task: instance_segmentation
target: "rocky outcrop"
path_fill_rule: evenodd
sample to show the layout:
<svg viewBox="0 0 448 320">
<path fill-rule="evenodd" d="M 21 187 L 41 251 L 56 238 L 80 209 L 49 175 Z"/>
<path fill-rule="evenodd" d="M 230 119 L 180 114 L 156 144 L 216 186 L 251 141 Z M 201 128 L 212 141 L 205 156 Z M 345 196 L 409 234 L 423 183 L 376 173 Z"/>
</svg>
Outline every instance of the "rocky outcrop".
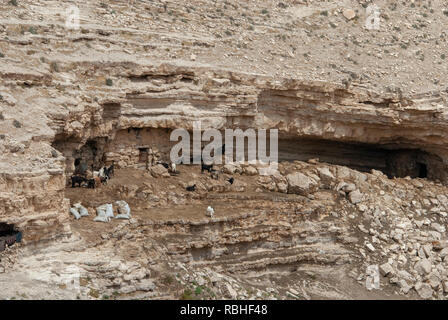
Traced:
<svg viewBox="0 0 448 320">
<path fill-rule="evenodd" d="M 365 37 L 355 18 L 349 25 L 337 4 L 331 5 L 331 23 L 322 20 L 321 7 L 312 6 L 296 21 L 299 4 L 272 5 L 270 19 L 263 13 L 251 21 L 238 15 L 243 11 L 251 14 L 260 9 L 252 3 L 243 8 L 238 3 L 221 9 L 233 18 L 222 20 L 210 3 L 202 3 L 194 10 L 181 5 L 173 11 L 155 4 L 138 3 L 139 13 L 114 2 L 102 5 L 88 0 L 82 7 L 93 22 L 77 31 L 66 30 L 57 9 L 63 4 L 50 1 L 41 6 L 24 0 L 17 6 L 1 3 L 1 45 L 0 91 L 0 222 L 12 223 L 23 229 L 25 242 L 49 239 L 70 233 L 67 217 L 68 202 L 64 195 L 67 179 L 74 170 L 76 159 L 88 159 L 89 165 L 97 166 L 104 161 L 114 161 L 122 168 L 140 166 L 150 149 L 160 151 L 160 156 L 166 156 L 172 145 L 168 138 L 171 130 L 178 128 L 192 129 L 193 121 L 201 120 L 203 128 L 279 129 L 281 156 L 290 161 L 311 158 L 363 170 L 378 169 L 392 177 L 423 177 L 447 183 L 448 136 L 446 91 L 440 82 L 447 66 L 439 61 L 446 51 L 444 31 L 430 39 L 407 32 L 392 40 L 398 26 L 386 23 L 375 41 Z M 260 178 L 259 189 L 285 193 L 290 192 L 305 195 L 315 192 L 317 183 L 329 188 L 339 185 L 337 192 L 349 197 L 351 204 L 360 205 L 365 199 L 358 185 L 332 180 L 336 175 L 345 181 L 353 172 L 346 168 L 339 168 L 337 172 L 318 171 L 304 179 L 301 172 Z M 385 52 L 382 47 L 407 48 L 411 42 L 427 49 L 440 63 L 423 63 L 421 52 L 414 55 L 399 50 L 406 58 L 406 64 L 392 52 Z M 445 19 L 441 4 L 436 1 L 433 12 L 428 12 L 428 19 Z M 365 63 L 360 65 L 347 58 L 347 48 L 360 55 Z M 191 19 L 179 31 L 177 23 L 173 23 L 173 14 Z M 339 22 L 352 36 L 340 41 L 340 32 L 335 28 Z M 407 9 L 413 17 L 413 9 L 399 3 L 400 10 L 385 9 L 390 16 Z M 410 68 L 426 81 L 409 81 Z M 227 186 L 211 183 L 203 189 L 224 190 Z M 328 43 L 334 44 L 332 59 L 325 55 Z M 243 190 L 245 186 L 237 182 L 232 190 Z M 159 29 L 141 32 L 148 24 Z M 308 44 L 297 49 L 297 38 Z M 338 54 L 346 60 L 330 63 Z M 254 176 L 255 169 L 240 169 Z M 258 48 L 269 48 L 269 52 L 260 53 Z M 362 10 L 357 1 L 351 5 Z M 232 22 L 237 11 L 238 22 Z M 193 21 L 206 21 L 197 26 Z M 425 89 L 417 94 L 415 88 Z M 240 171 L 228 168 L 233 173 Z"/>
<path fill-rule="evenodd" d="M 204 67 L 189 67 L 164 64 L 149 66 L 125 63 L 116 65 L 114 69 L 115 75 L 121 78 L 121 88 L 119 93 L 109 92 L 107 97 L 97 91 L 85 91 L 78 97 L 64 94 L 60 101 L 66 100 L 67 104 L 59 105 L 48 96 L 40 94 L 40 103 L 47 106 L 37 117 L 24 118 L 19 120 L 23 128 L 30 128 L 28 134 L 21 136 L 23 147 L 10 149 L 3 156 L 3 177 L 9 172 L 15 158 L 11 155 L 20 155 L 21 165 L 15 168 L 19 175 L 27 176 L 26 169 L 20 170 L 21 166 L 32 166 L 32 155 L 40 157 L 38 170 L 42 171 L 42 166 L 57 165 L 41 178 L 43 183 L 59 180 L 58 186 L 54 191 L 60 201 L 53 201 L 45 208 L 45 203 L 39 204 L 43 211 L 63 212 L 62 195 L 64 180 L 64 165 L 56 163 L 49 154 L 61 151 L 66 158 L 65 171 L 71 174 L 77 150 L 93 141 L 99 157 L 103 154 L 114 156 L 108 160 L 120 159 L 126 165 L 137 164 L 129 158 L 133 153 L 120 148 L 113 140 L 120 137 L 121 145 L 132 148 L 136 153 L 134 161 L 138 161 L 138 147 L 147 147 L 145 142 L 131 141 L 136 132 L 128 131 L 137 128 L 154 130 L 182 128 L 192 129 L 193 120 L 201 120 L 204 128 L 278 128 L 280 137 L 291 139 L 314 138 L 345 142 L 367 143 L 390 150 L 399 149 L 419 149 L 429 153 L 417 161 L 426 167 L 428 177 L 446 181 L 445 165 L 447 137 L 445 103 L 440 95 L 435 103 L 433 95 L 417 99 L 410 97 L 384 96 L 362 89 L 346 89 L 338 85 L 329 83 L 286 79 L 274 79 L 262 76 L 221 71 Z M 7 187 L 9 201 L 21 203 L 21 209 L 16 205 L 8 204 L 9 210 L 3 212 L 3 220 L 8 221 L 24 212 L 33 210 L 29 197 L 26 201 L 20 200 L 29 182 L 23 180 L 24 188 Z M 9 123 L 16 117 L 14 109 L 3 109 L 3 122 Z M 169 150 L 169 144 L 162 145 L 169 136 L 156 131 L 159 141 L 154 147 L 165 146 L 165 155 Z M 38 140 L 49 150 L 47 154 L 37 150 L 28 141 Z M 48 134 L 42 135 L 32 128 L 36 126 L 47 128 Z M 24 105 L 25 101 L 16 95 L 16 107 Z M 226 85 L 213 79 L 227 80 Z M 187 83 L 183 82 L 184 76 L 192 80 Z M 12 134 L 4 132 L 4 136 L 10 139 Z M 46 190 L 43 185 L 38 190 L 42 193 Z M 135 84 L 135 78 L 145 79 Z M 99 96 L 98 102 L 94 102 L 94 96 Z M 154 145 L 154 135 L 149 135 Z M 51 145 L 57 149 L 50 152 Z M 106 71 L 98 68 L 98 73 Z M 38 89 L 32 88 L 29 94 Z"/>
</svg>

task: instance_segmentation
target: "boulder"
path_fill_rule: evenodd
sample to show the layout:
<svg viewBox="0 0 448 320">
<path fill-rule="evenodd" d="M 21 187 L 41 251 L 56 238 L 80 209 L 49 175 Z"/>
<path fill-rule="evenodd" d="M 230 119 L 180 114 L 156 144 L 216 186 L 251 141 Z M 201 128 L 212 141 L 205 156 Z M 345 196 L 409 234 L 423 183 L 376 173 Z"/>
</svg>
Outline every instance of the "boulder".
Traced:
<svg viewBox="0 0 448 320">
<path fill-rule="evenodd" d="M 299 172 L 295 172 L 297 173 L 289 174 L 286 177 L 286 178 L 288 182 L 288 193 L 298 194 L 304 196 L 305 196 L 318 190 L 318 186 L 317 182 L 313 179 Z"/>
<path fill-rule="evenodd" d="M 446 229 L 445 226 L 441 225 L 437 223 L 433 223 L 432 222 L 431 227 L 438 232 L 443 233 L 447 230 Z"/>
<path fill-rule="evenodd" d="M 393 268 L 389 263 L 385 263 L 379 266 L 379 270 L 382 276 L 394 275 L 394 273 L 395 273 Z"/>
<path fill-rule="evenodd" d="M 431 272 L 428 277 L 428 283 L 430 284 L 433 289 L 437 290 L 441 284 L 441 279 L 439 274 L 437 273 L 439 272 Z"/>
<path fill-rule="evenodd" d="M 234 288 L 233 290 L 233 287 L 228 283 L 226 283 L 225 286 L 226 295 L 230 298 L 232 299 L 236 299 L 238 295 L 238 294 Z"/>
<path fill-rule="evenodd" d="M 441 259 L 442 257 L 442 259 L 446 257 L 447 255 L 448 257 L 448 247 L 444 248 L 440 251 L 439 255 Z"/>
<path fill-rule="evenodd" d="M 416 264 L 414 267 L 415 270 L 421 275 L 429 274 L 431 271 L 432 266 L 430 261 L 427 259 L 423 259 L 416 263 Z"/>
<path fill-rule="evenodd" d="M 431 286 L 427 283 L 419 283 L 415 285 L 415 288 L 417 292 L 422 299 L 429 299 L 431 298 L 433 294 L 433 290 Z"/>
<path fill-rule="evenodd" d="M 231 174 L 237 173 L 241 173 L 242 171 L 240 166 L 236 164 L 225 164 L 222 169 L 223 174 L 224 173 Z"/>
<path fill-rule="evenodd" d="M 352 204 L 356 204 L 362 201 L 363 194 L 358 190 L 355 190 L 349 193 L 349 199 Z"/>
<path fill-rule="evenodd" d="M 350 183 L 343 185 L 341 188 L 344 192 L 349 193 L 356 190 L 356 185 L 352 183 Z"/>
<path fill-rule="evenodd" d="M 338 179 L 347 179 L 351 178 L 351 174 L 350 169 L 344 166 L 341 166 L 337 168 L 337 175 Z"/>
<path fill-rule="evenodd" d="M 344 17 L 348 20 L 351 20 L 355 18 L 356 16 L 356 12 L 352 9 L 344 9 L 343 12 Z"/>
<path fill-rule="evenodd" d="M 333 175 L 330 171 L 328 167 L 321 167 L 316 169 L 320 178 L 324 186 L 329 187 L 334 180 L 335 182 L 335 178 Z"/>
<path fill-rule="evenodd" d="M 406 294 L 410 291 L 412 287 L 408 284 L 406 280 L 402 279 L 400 279 L 397 284 L 400 288 L 403 293 Z"/>
<path fill-rule="evenodd" d="M 253 176 L 258 174 L 258 172 L 256 168 L 251 166 L 248 166 L 244 168 L 243 173 L 250 176 Z"/>
<path fill-rule="evenodd" d="M 144 291 L 154 291 L 156 287 L 152 280 L 148 279 L 142 279 L 138 284 L 137 282 L 136 288 L 137 290 Z"/>
<path fill-rule="evenodd" d="M 279 182 L 278 184 L 277 182 L 277 188 L 278 192 L 285 193 L 287 193 L 288 189 L 288 184 L 283 182 Z"/>
<path fill-rule="evenodd" d="M 444 293 L 448 293 L 448 281 L 444 281 L 442 284 L 443 291 Z"/>
<path fill-rule="evenodd" d="M 157 164 L 157 165 L 151 167 L 150 170 L 151 175 L 156 178 L 161 177 L 169 177 L 170 175 L 167 169 L 161 164 Z"/>
</svg>

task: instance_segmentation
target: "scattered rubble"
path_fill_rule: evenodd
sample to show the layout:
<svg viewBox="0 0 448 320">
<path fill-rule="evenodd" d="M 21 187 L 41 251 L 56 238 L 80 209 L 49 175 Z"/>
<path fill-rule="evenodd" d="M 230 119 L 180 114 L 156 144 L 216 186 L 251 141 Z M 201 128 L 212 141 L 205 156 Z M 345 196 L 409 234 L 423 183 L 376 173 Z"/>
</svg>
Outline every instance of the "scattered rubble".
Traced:
<svg viewBox="0 0 448 320">
<path fill-rule="evenodd" d="M 0 297 L 5 299 L 46 297 L 84 299 L 169 298 L 228 299 L 397 298 L 446 299 L 448 295 L 447 174 L 446 52 L 448 47 L 445 26 L 448 18 L 443 1 L 384 3 L 378 30 L 365 29 L 368 1 L 324 2 L 314 1 L 279 3 L 275 1 L 225 2 L 195 1 L 188 5 L 177 0 L 163 4 L 156 2 L 85 1 L 78 4 L 83 16 L 79 30 L 65 28 L 64 13 L 71 1 L 20 0 L 17 7 L 5 1 L 0 5 L 0 219 L 24 230 L 24 244 L 10 247 L 0 242 Z M 168 156 L 170 132 L 180 127 L 190 130 L 195 119 L 212 128 L 279 128 L 281 159 L 277 173 L 263 175 L 268 169 L 247 164 L 224 164 L 217 180 L 195 167 L 179 165 L 177 176 L 156 161 Z M 92 165 L 106 160 L 117 165 L 116 177 L 96 190 L 67 187 L 67 180 L 74 171 L 76 160 L 88 158 Z M 79 274 L 80 289 L 70 289 L 66 277 Z M 203 216 L 207 205 L 213 206 L 213 220 Z M 101 225 L 80 217 L 94 214 Z M 112 203 L 118 205 L 118 214 L 114 215 Z M 378 290 L 375 275 L 380 274 Z"/>
</svg>

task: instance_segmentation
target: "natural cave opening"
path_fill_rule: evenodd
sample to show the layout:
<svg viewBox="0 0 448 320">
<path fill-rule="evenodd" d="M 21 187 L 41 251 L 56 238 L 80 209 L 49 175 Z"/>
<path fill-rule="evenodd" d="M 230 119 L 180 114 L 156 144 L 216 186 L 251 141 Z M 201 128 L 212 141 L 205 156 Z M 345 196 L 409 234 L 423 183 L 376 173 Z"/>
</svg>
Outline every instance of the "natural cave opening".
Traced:
<svg viewBox="0 0 448 320">
<path fill-rule="evenodd" d="M 419 178 L 427 178 L 427 168 L 426 164 L 421 163 L 417 162 L 417 165 L 419 174 Z"/>
<path fill-rule="evenodd" d="M 94 138 L 87 140 L 86 143 L 82 144 L 77 140 L 70 137 L 61 136 L 57 136 L 52 145 L 56 149 L 62 153 L 66 159 L 66 172 L 69 173 L 82 174 L 89 170 L 99 170 L 100 167 L 104 165 L 104 152 L 108 139 L 104 137 Z"/>
<path fill-rule="evenodd" d="M 399 143 L 383 145 L 379 144 L 351 143 L 334 141 L 323 139 L 296 138 L 280 135 L 278 143 L 278 154 L 280 162 L 297 160 L 306 161 L 317 157 L 322 162 L 349 167 L 356 170 L 368 172 L 372 169 L 380 170 L 391 178 L 396 177 L 427 178 L 433 180 L 448 181 L 447 170 L 441 158 L 434 154 Z M 67 174 L 82 173 L 88 170 L 99 170 L 102 166 L 114 163 L 117 168 L 132 167 L 140 167 L 156 154 L 164 161 L 169 162 L 170 148 L 178 142 L 170 142 L 170 130 L 155 128 L 130 128 L 118 131 L 109 137 L 101 137 L 89 139 L 84 145 L 70 139 L 64 140 L 62 136 L 54 142 L 53 146 L 62 152 L 67 159 Z M 269 153 L 270 140 L 266 144 L 268 157 Z M 245 138 L 246 157 L 248 142 Z M 203 146 L 209 143 L 203 142 Z M 223 143 L 225 142 L 223 133 Z"/>
<path fill-rule="evenodd" d="M 21 232 L 16 230 L 14 224 L 0 223 L 0 252 L 5 250 L 6 246 L 6 245 L 11 246 L 17 242 L 21 242 L 22 238 L 22 234 Z"/>
<path fill-rule="evenodd" d="M 320 161 L 338 165 L 343 165 L 360 171 L 369 172 L 371 169 L 380 170 L 391 178 L 396 177 L 403 177 L 437 179 L 442 181 L 446 181 L 445 166 L 441 158 L 433 154 L 417 149 L 403 147 L 398 144 L 384 145 L 335 142 L 335 141 L 315 139 L 280 139 L 278 148 L 279 156 L 279 161 L 289 161 L 300 160 L 305 161 L 318 157 Z"/>
</svg>

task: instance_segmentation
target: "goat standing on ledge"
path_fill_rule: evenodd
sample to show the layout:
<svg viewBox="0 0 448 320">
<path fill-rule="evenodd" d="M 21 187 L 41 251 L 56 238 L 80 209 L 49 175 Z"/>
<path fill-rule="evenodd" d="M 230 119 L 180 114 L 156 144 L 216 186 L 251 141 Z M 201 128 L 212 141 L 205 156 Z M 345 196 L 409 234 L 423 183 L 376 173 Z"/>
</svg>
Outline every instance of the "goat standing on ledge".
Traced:
<svg viewBox="0 0 448 320">
<path fill-rule="evenodd" d="M 196 184 L 192 185 L 194 186 L 187 186 L 186 189 L 188 191 L 195 191 L 196 189 Z"/>
<path fill-rule="evenodd" d="M 75 175 L 71 177 L 71 182 L 72 186 L 70 187 L 75 188 L 77 183 L 79 188 L 80 187 L 82 186 L 82 183 L 86 182 L 86 178 L 85 178 L 81 176 L 77 176 Z"/>
</svg>

